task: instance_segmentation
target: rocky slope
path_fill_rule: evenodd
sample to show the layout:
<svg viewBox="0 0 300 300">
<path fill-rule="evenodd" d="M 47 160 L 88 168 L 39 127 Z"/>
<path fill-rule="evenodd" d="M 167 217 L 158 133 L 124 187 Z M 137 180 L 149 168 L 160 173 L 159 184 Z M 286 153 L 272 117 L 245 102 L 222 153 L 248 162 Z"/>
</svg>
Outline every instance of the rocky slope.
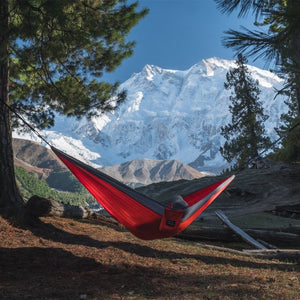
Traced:
<svg viewBox="0 0 300 300">
<path fill-rule="evenodd" d="M 118 165 L 110 166 L 102 168 L 101 167 L 101 171 L 121 181 L 129 184 L 132 186 L 147 185 L 152 183 L 163 182 L 175 181 L 183 179 L 190 180 L 203 177 L 211 174 L 207 172 L 200 172 L 193 168 L 187 165 L 176 160 L 159 160 L 141 159 L 137 159 Z"/>
<path fill-rule="evenodd" d="M 48 177 L 51 172 L 57 171 L 68 170 L 64 165 L 56 156 L 52 151 L 42 146 L 37 143 L 26 140 L 20 139 L 13 139 L 14 162 L 16 166 L 22 167 L 29 172 L 35 173 L 39 177 L 43 178 Z"/>
</svg>

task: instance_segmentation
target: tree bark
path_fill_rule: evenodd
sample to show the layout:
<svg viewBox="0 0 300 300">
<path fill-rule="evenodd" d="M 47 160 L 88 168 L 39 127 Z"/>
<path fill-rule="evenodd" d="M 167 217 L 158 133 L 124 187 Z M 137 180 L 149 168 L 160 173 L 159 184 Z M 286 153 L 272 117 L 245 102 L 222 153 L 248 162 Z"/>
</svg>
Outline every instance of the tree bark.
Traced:
<svg viewBox="0 0 300 300">
<path fill-rule="evenodd" d="M 8 0 L 2 0 L 0 3 L 0 78 L 0 213 L 9 212 L 15 214 L 21 209 L 24 203 L 16 184 L 13 161 L 12 138 L 12 134 L 10 118 L 10 113 L 5 104 L 9 105 L 9 26 L 8 28 L 9 20 Z"/>
<path fill-rule="evenodd" d="M 295 39 L 295 46 L 297 55 L 296 58 L 296 65 L 295 78 L 296 82 L 295 87 L 296 91 L 295 92 L 298 104 L 298 109 L 299 119 L 300 117 L 300 28 L 297 32 Z"/>
<path fill-rule="evenodd" d="M 290 57 L 292 62 L 293 68 L 292 72 L 294 73 L 295 77 L 295 92 L 298 104 L 298 109 L 299 117 L 300 119 L 300 38 L 299 17 L 300 7 L 299 0 L 291 0 L 288 2 L 289 10 L 288 12 L 290 17 L 291 18 L 290 23 L 294 22 L 293 33 L 292 31 L 290 43 L 291 51 L 291 57 Z M 299 19 L 294 19 L 297 18 Z"/>
</svg>

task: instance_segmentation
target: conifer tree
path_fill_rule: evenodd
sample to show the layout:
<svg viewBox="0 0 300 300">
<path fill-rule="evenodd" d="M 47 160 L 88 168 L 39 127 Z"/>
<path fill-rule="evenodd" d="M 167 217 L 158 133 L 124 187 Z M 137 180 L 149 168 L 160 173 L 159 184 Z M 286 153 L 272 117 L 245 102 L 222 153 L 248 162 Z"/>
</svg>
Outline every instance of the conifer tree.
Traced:
<svg viewBox="0 0 300 300">
<path fill-rule="evenodd" d="M 53 125 L 55 113 L 79 117 L 86 114 L 91 115 L 104 110 L 113 109 L 114 105 L 125 99 L 125 92 L 117 92 L 118 84 L 109 84 L 99 80 L 103 73 L 113 71 L 122 61 L 133 53 L 134 42 L 127 42 L 126 38 L 131 30 L 147 12 L 147 8 L 137 12 L 137 2 L 122 0 L 0 0 L 0 7 L 0 213 L 5 210 L 14 213 L 21 211 L 24 204 L 16 185 L 13 162 L 11 116 L 8 106 L 12 107 L 33 122 L 41 129 Z M 114 103 L 110 100 L 114 97 Z"/>
<path fill-rule="evenodd" d="M 268 118 L 263 112 L 263 108 L 259 98 L 260 91 L 258 86 L 258 82 L 253 80 L 250 75 L 246 65 L 247 61 L 240 53 L 236 62 L 237 67 L 230 70 L 226 75 L 226 81 L 224 84 L 225 88 L 232 91 L 230 98 L 231 104 L 229 107 L 232 119 L 230 124 L 221 127 L 221 134 L 225 137 L 226 141 L 220 149 L 222 156 L 229 162 L 233 162 L 234 164 L 233 168 L 239 168 L 243 167 L 245 163 L 257 157 L 260 151 L 270 145 L 270 139 L 265 136 L 265 131 L 263 122 Z"/>
<path fill-rule="evenodd" d="M 282 139 L 281 146 L 277 147 L 272 155 L 273 158 L 281 161 L 290 162 L 296 162 L 300 160 L 300 134 L 299 117 L 298 104 L 296 95 L 296 91 L 293 87 L 295 83 L 291 74 L 289 78 L 291 89 L 288 90 L 284 89 L 278 92 L 283 95 L 288 99 L 285 102 L 288 107 L 288 111 L 281 115 L 281 121 L 282 125 L 278 128 L 275 128 L 278 134 Z"/>
<path fill-rule="evenodd" d="M 255 25 L 259 30 L 250 30 L 244 27 L 242 31 L 232 30 L 228 30 L 224 39 L 224 46 L 234 48 L 238 53 L 242 53 L 246 55 L 251 55 L 257 58 L 265 58 L 267 62 L 275 61 L 275 71 L 286 80 L 286 84 L 280 92 L 289 95 L 293 95 L 293 99 L 287 100 L 289 112 L 293 114 L 292 120 L 289 115 L 284 114 L 281 119 L 283 122 L 282 128 L 277 131 L 281 134 L 292 128 L 300 119 L 300 17 L 300 0 L 237 0 L 233 1 L 227 0 L 215 0 L 220 10 L 225 13 L 231 13 L 236 10 L 239 12 L 239 16 L 243 16 L 249 12 L 253 12 L 255 16 Z M 290 135 L 283 139 L 283 149 L 279 150 L 277 157 L 287 160 L 300 157 L 299 141 L 300 133 L 297 127 Z"/>
<path fill-rule="evenodd" d="M 264 58 L 269 62 L 274 60 L 276 64 L 276 70 L 280 74 L 284 73 L 292 74 L 294 91 L 297 102 L 298 118 L 300 117 L 300 24 L 300 0 L 236 0 L 232 1 L 228 0 L 215 0 L 220 10 L 225 13 L 231 13 L 236 10 L 239 11 L 239 16 L 243 16 L 248 12 L 252 11 L 255 15 L 255 26 L 261 29 L 253 31 L 243 27 L 243 31 L 231 30 L 226 31 L 226 35 L 224 39 L 224 46 L 234 48 L 238 53 L 242 53 L 246 55 L 251 55 L 257 58 Z M 286 85 L 287 90 L 292 86 Z"/>
</svg>

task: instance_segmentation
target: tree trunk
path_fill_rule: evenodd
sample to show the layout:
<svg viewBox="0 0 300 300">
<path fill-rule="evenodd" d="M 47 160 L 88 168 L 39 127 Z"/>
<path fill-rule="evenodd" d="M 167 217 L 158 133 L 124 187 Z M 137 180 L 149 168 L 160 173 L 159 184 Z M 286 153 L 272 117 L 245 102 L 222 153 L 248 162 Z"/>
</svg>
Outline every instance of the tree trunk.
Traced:
<svg viewBox="0 0 300 300">
<path fill-rule="evenodd" d="M 292 16 L 290 21 L 290 22 L 294 22 L 294 31 L 291 36 L 291 41 L 290 43 L 293 68 L 292 72 L 295 74 L 295 92 L 298 104 L 298 108 L 299 118 L 300 116 L 300 32 L 299 23 L 300 25 L 299 19 L 295 20 L 296 19 L 294 18 L 299 18 L 300 7 L 299 0 L 291 0 L 288 2 L 289 8 L 290 6 L 289 14 L 294 17 L 293 19 Z"/>
<path fill-rule="evenodd" d="M 1 0 L 0 3 L 0 78 L 0 213 L 6 212 L 13 213 L 17 213 L 22 207 L 24 203 L 16 184 L 13 160 L 12 139 L 12 135 L 10 119 L 10 114 L 5 104 L 9 105 L 9 33 L 8 26 L 9 22 L 8 1 Z"/>
<path fill-rule="evenodd" d="M 296 91 L 296 96 L 298 104 L 298 109 L 299 119 L 300 117 L 300 31 L 299 29 L 298 41 L 297 46 L 299 47 L 298 50 L 297 64 L 296 66 L 297 68 L 295 76 L 296 78 L 296 83 L 295 87 Z"/>
<path fill-rule="evenodd" d="M 294 69 L 295 75 L 295 92 L 297 100 L 298 106 L 298 110 L 299 116 L 300 118 L 300 29 L 297 29 L 294 35 L 292 46 L 293 46 L 294 58 L 293 58 L 295 66 L 295 71 Z"/>
</svg>

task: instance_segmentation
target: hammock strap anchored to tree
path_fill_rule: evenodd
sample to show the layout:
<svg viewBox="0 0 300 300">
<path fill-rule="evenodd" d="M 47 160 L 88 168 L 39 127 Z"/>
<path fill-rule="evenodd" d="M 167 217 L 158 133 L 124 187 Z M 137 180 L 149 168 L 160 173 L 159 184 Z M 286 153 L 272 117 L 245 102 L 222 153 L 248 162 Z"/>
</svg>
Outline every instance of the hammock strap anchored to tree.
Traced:
<svg viewBox="0 0 300 300">
<path fill-rule="evenodd" d="M 37 130 L 30 124 L 18 113 L 10 106 L 8 105 L 4 102 L 3 102 L 7 108 L 17 116 L 31 131 L 44 142 L 49 146 L 51 147 L 51 145 Z"/>
</svg>

